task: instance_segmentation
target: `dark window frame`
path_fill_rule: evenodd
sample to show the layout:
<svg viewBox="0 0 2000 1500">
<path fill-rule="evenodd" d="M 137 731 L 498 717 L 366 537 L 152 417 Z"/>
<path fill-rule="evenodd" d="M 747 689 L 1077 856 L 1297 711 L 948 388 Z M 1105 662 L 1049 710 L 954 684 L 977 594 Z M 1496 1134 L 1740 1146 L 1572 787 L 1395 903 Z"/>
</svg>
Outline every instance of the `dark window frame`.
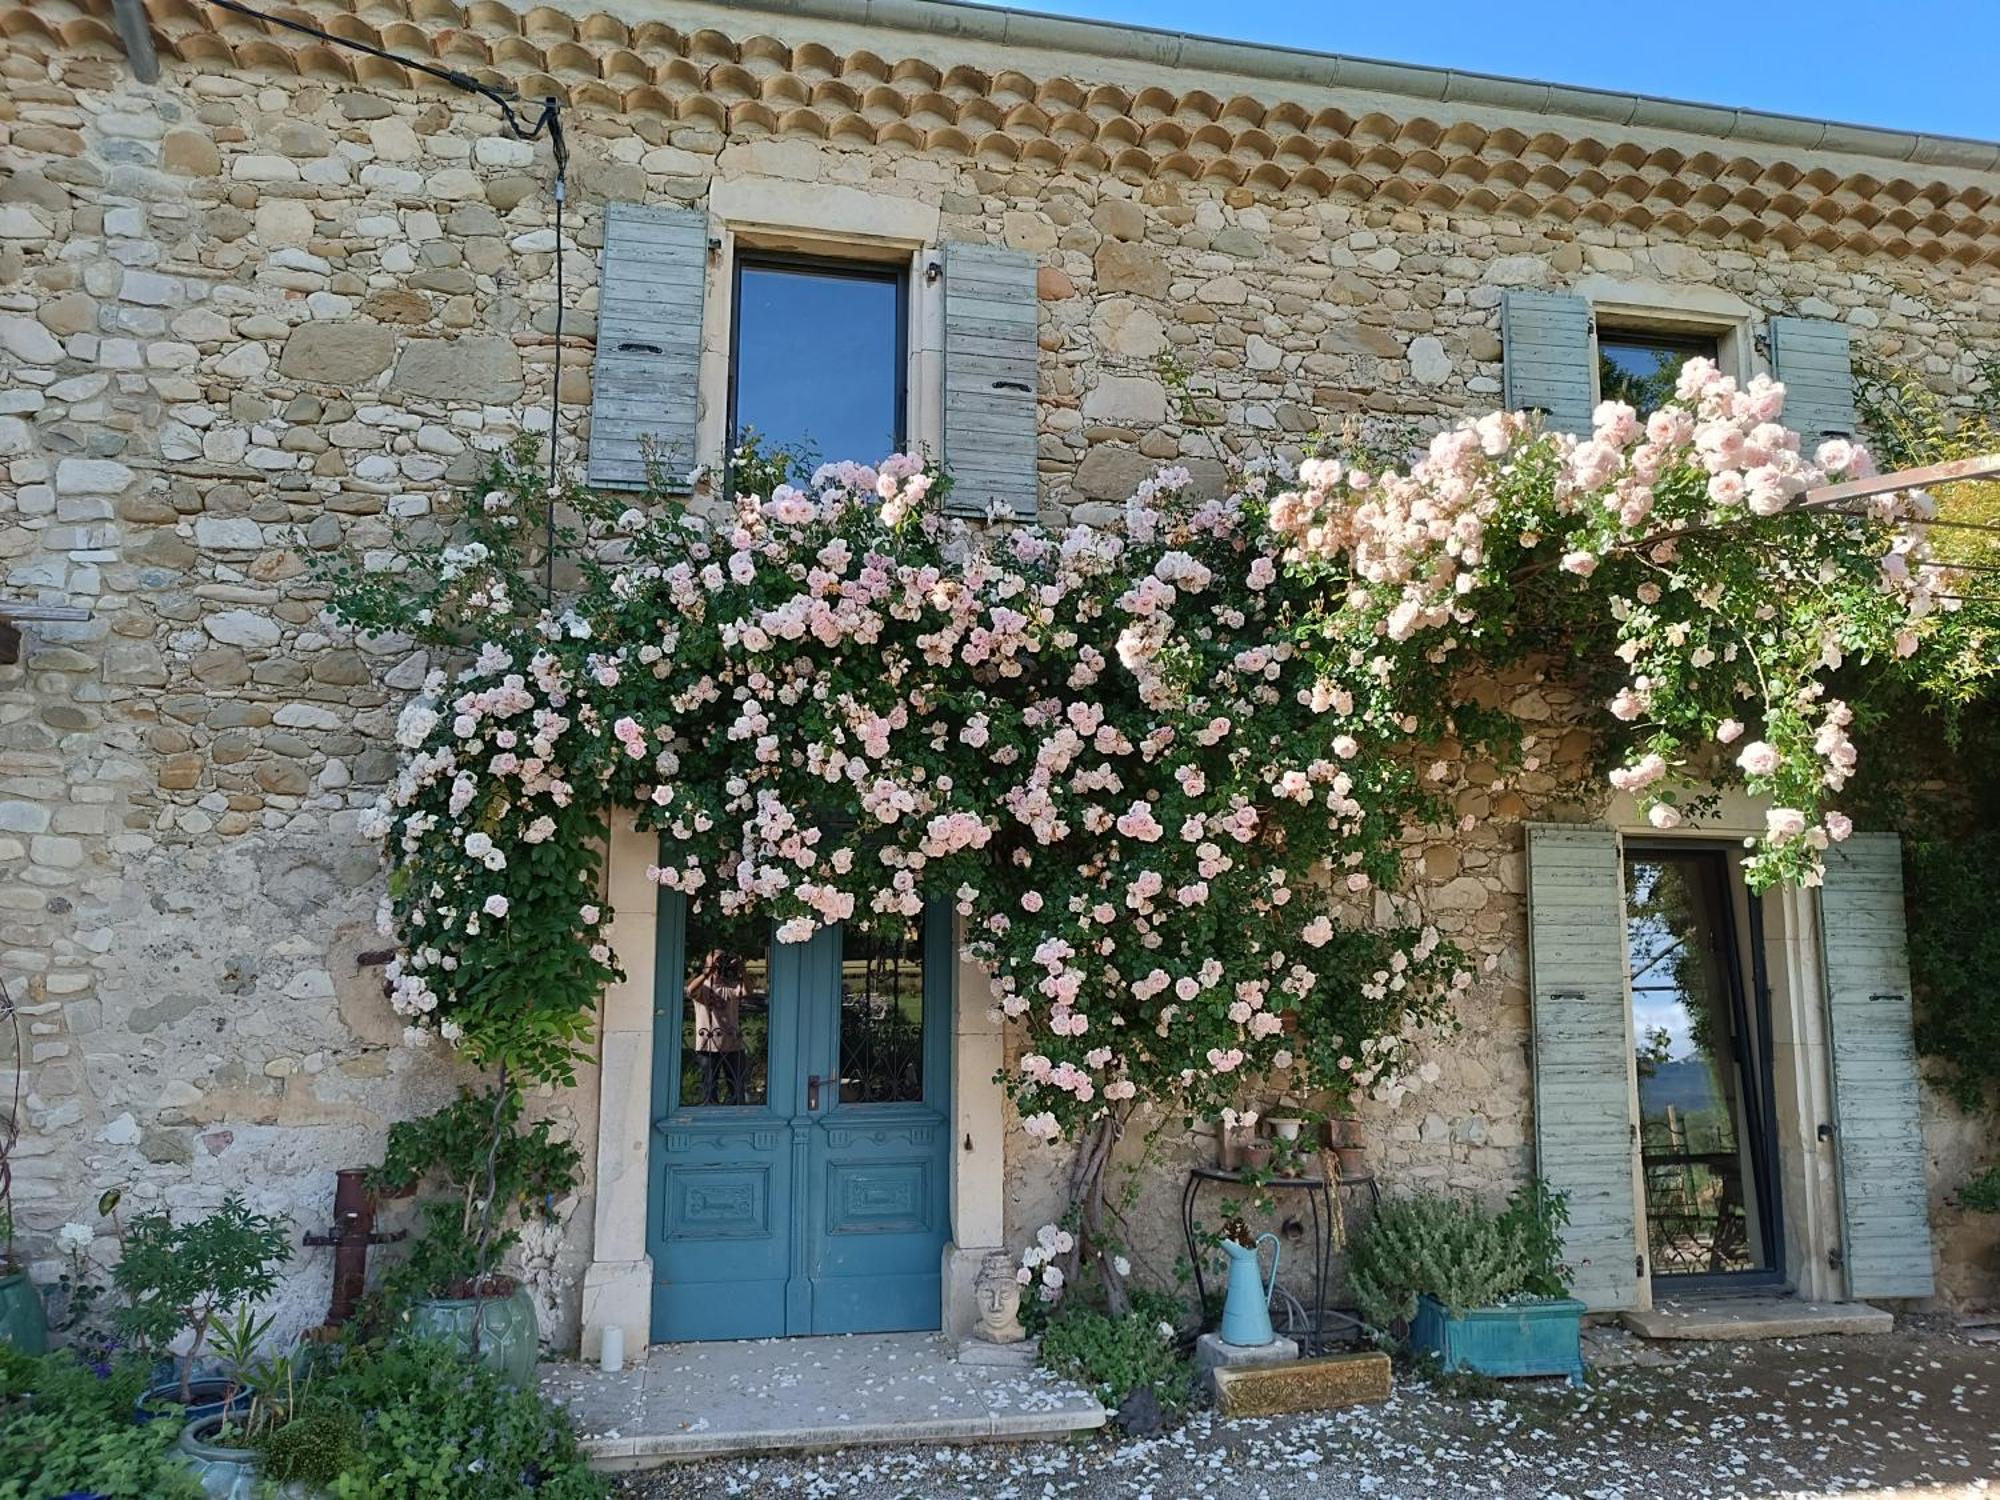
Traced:
<svg viewBox="0 0 2000 1500">
<path fill-rule="evenodd" d="M 1607 322 L 1593 313 L 1593 328 L 1591 369 L 1598 402 L 1613 398 L 1604 390 L 1603 371 L 1608 349 L 1663 351 L 1678 354 L 1683 365 L 1690 356 L 1702 356 L 1720 363 L 1725 332 L 1719 329 L 1673 328 L 1650 325 L 1641 320 Z"/>
<path fill-rule="evenodd" d="M 1738 1035 L 1753 1037 L 1758 1063 L 1753 1075 L 1742 1077 L 1749 1149 L 1756 1178 L 1754 1186 L 1765 1244 L 1766 1266 L 1737 1271 L 1663 1274 L 1651 1268 L 1653 1279 L 1680 1291 L 1754 1291 L 1791 1284 L 1787 1268 L 1780 1153 L 1777 1126 L 1773 999 L 1764 949 L 1765 929 L 1762 896 L 1746 887 L 1734 844 L 1713 840 L 1625 838 L 1621 850 L 1621 887 L 1628 884 L 1627 872 L 1634 861 L 1679 860 L 1707 864 L 1719 871 L 1720 910 L 1712 914 L 1718 920 L 1720 944 L 1730 959 L 1724 967 L 1732 1019 Z M 1748 953 L 1735 906 L 1739 893 L 1747 900 Z M 1642 1193 L 1638 1204 L 1644 1236 L 1645 1199 Z M 1634 998 L 1628 993 L 1626 1002 L 1629 1016 Z M 1738 1059 L 1739 1074 L 1750 1074 Z"/>
<path fill-rule="evenodd" d="M 724 470 L 724 494 L 733 493 L 730 471 L 739 433 L 739 387 L 743 297 L 742 285 L 745 269 L 786 271 L 894 285 L 896 295 L 895 330 L 894 451 L 907 451 L 909 438 L 910 281 L 908 264 L 739 246 L 732 265 Z M 820 453 L 821 462 L 860 456 Z"/>
</svg>

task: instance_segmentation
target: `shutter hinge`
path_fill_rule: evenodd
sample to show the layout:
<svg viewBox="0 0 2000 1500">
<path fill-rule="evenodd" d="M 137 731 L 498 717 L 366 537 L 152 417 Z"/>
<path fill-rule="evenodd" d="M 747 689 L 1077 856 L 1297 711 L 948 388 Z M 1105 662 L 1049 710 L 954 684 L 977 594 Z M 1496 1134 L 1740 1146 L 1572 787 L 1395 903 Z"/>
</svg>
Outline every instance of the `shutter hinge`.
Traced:
<svg viewBox="0 0 2000 1500">
<path fill-rule="evenodd" d="M 1845 1261 L 1844 1248 L 1837 1245 L 1830 1248 L 1828 1252 L 1828 1262 L 1830 1267 L 1835 1270 L 1844 1269 Z"/>
<path fill-rule="evenodd" d="M 1631 1142 L 1636 1145 L 1639 1139 L 1638 1127 L 1636 1123 L 1628 1123 L 1628 1128 Z"/>
<path fill-rule="evenodd" d="M 1818 1124 L 1816 1132 L 1817 1138 L 1821 1143 L 1827 1143 L 1833 1141 L 1835 1134 L 1835 1127 L 1832 1123 L 1822 1122 Z"/>
<path fill-rule="evenodd" d="M 1643 1254 L 1635 1255 L 1635 1276 L 1642 1278 L 1645 1276 L 1645 1263 Z"/>
</svg>

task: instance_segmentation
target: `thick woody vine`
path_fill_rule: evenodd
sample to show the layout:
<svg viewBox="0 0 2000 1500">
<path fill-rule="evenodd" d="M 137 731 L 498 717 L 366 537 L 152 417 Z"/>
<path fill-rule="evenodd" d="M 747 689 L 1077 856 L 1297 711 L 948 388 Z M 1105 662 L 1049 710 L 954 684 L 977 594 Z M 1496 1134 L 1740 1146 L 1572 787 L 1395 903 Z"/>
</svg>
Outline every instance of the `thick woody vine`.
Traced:
<svg viewBox="0 0 2000 1500">
<path fill-rule="evenodd" d="M 1264 1074 L 1341 1101 L 1398 1099 L 1436 1075 L 1422 1053 L 1475 975 L 1403 893 L 1405 834 L 1449 817 L 1437 793 L 1452 758 L 1533 767 L 1545 753 L 1480 690 L 1497 672 L 1556 656 L 1599 696 L 1605 773 L 1663 828 L 1681 823 L 1733 778 L 1769 800 L 1769 828 L 1745 867 L 1753 884 L 1817 880 L 1824 849 L 1850 831 L 1839 800 L 1857 762 L 1846 709 L 1827 689 L 1843 661 L 1897 666 L 1938 624 L 1942 589 L 1923 536 L 1924 497 L 1893 495 L 1852 516 L 1812 507 L 1806 490 L 1867 464 L 1845 441 L 1802 454 L 1769 381 L 1743 388 L 1694 361 L 1672 406 L 1646 419 L 1607 403 L 1586 441 L 1542 432 L 1528 417 L 1495 413 L 1440 435 L 1406 472 L 1376 472 L 1329 457 L 1247 470 L 1228 499 L 1197 498 L 1171 469 L 1142 486 L 1112 529 L 973 526 L 943 515 L 947 478 L 915 457 L 825 465 L 800 485 L 752 449 L 739 457 L 734 503 L 695 505 L 657 485 L 636 501 L 547 486 L 528 450 L 504 455 L 449 528 L 331 569 L 331 613 L 349 627 L 429 642 L 441 662 L 397 725 L 403 769 L 371 821 L 393 868 L 383 921 L 399 940 L 391 997 L 417 1042 L 436 1037 L 522 1081 L 568 1082 L 616 963 L 598 871 L 605 818 L 622 808 L 662 836 L 654 881 L 717 918 L 771 923 L 784 943 L 836 922 L 915 915 L 928 899 L 951 902 L 1020 1047 L 1003 1080 L 1029 1135 L 1076 1142 L 1069 1276 L 1087 1268 L 1124 1304 L 1103 1186 L 1111 1151 L 1131 1116 L 1213 1120 Z M 547 609 L 535 584 L 543 546 L 559 551 L 574 587 Z M 545 513 L 574 519 L 545 538 Z"/>
</svg>

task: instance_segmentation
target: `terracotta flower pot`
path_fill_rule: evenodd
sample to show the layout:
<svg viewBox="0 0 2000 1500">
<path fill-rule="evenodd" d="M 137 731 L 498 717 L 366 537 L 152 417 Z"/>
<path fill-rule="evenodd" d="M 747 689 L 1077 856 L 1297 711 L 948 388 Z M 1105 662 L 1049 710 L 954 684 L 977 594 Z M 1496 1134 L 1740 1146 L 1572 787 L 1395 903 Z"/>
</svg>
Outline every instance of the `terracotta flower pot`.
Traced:
<svg viewBox="0 0 2000 1500">
<path fill-rule="evenodd" d="M 1359 1146 L 1343 1146 L 1336 1148 L 1339 1175 L 1344 1181 L 1366 1177 L 1369 1173 L 1365 1153 Z"/>
</svg>

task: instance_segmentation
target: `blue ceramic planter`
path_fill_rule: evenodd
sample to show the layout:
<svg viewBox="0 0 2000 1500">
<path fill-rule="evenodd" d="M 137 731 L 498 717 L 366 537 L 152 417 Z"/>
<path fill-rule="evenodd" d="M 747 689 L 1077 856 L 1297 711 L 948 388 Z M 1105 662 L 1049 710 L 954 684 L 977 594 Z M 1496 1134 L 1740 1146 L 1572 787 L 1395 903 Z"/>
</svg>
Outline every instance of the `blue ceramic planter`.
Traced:
<svg viewBox="0 0 2000 1500">
<path fill-rule="evenodd" d="M 1526 1302 L 1504 1306 L 1469 1309 L 1463 1317 L 1450 1317 L 1443 1305 L 1427 1295 L 1420 1297 L 1409 1339 L 1413 1348 L 1438 1355 L 1445 1371 L 1468 1369 L 1494 1377 L 1564 1376 L 1576 1387 L 1585 1383 L 1579 1336 L 1585 1305 L 1573 1299 Z"/>
</svg>

